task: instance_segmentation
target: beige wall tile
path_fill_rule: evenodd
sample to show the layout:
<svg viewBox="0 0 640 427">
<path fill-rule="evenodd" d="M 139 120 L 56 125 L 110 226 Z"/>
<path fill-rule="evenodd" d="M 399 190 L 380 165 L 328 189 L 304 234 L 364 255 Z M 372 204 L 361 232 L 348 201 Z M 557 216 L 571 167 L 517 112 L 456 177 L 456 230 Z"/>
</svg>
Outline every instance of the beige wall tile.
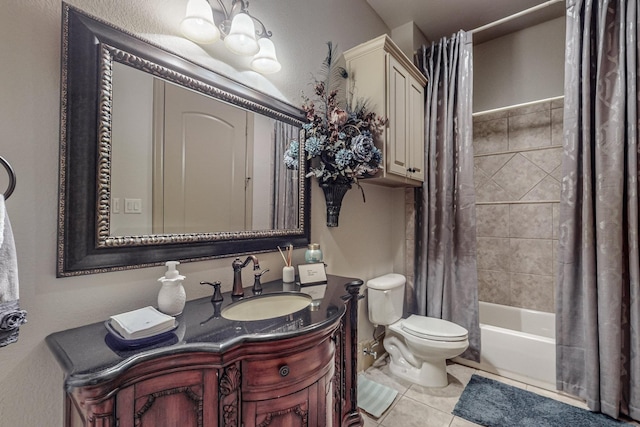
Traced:
<svg viewBox="0 0 640 427">
<path fill-rule="evenodd" d="M 477 263 L 478 269 L 482 269 L 498 271 L 509 271 L 509 256 L 510 248 L 509 239 L 504 238 L 478 237 L 477 240 Z"/>
<path fill-rule="evenodd" d="M 476 235 L 482 237 L 509 237 L 509 205 L 505 204 L 498 205 L 476 205 Z"/>
<path fill-rule="evenodd" d="M 522 273 L 552 276 L 552 241 L 545 239 L 528 239 L 510 238 L 509 263 L 511 273 Z"/>
<path fill-rule="evenodd" d="M 553 237 L 552 222 L 552 208 L 551 204 L 515 204 L 509 205 L 509 237 L 526 238 L 550 239 Z"/>
<path fill-rule="evenodd" d="M 417 191 L 413 188 L 405 188 L 405 202 L 406 204 L 415 206 L 415 191 Z"/>
<path fill-rule="evenodd" d="M 520 199 L 523 201 L 559 201 L 561 190 L 560 183 L 549 175 L 544 178 L 533 188 Z"/>
<path fill-rule="evenodd" d="M 562 148 L 558 147 L 522 152 L 522 155 L 547 173 L 551 173 L 556 168 L 561 165 L 562 159 Z"/>
<path fill-rule="evenodd" d="M 557 181 L 561 183 L 562 181 L 562 165 L 559 165 L 554 171 L 550 173 L 550 176 L 557 180 Z"/>
<path fill-rule="evenodd" d="M 554 303 L 554 298 L 553 277 L 551 276 L 512 273 L 510 286 L 511 288 L 511 305 L 518 307 L 548 312 L 554 312 L 555 308 Z"/>
<path fill-rule="evenodd" d="M 510 151 L 551 145 L 551 125 L 550 110 L 545 110 L 528 114 L 509 117 L 508 132 L 508 146 Z"/>
<path fill-rule="evenodd" d="M 491 177 L 511 159 L 516 154 L 512 153 L 508 153 L 506 154 L 497 154 L 477 156 L 474 159 L 474 165 L 481 169 L 487 176 Z"/>
<path fill-rule="evenodd" d="M 563 98 L 486 114 L 474 115 L 474 137 L 482 138 L 482 146 L 475 140 L 476 153 L 474 164 L 476 199 L 479 299 L 485 301 L 553 312 L 554 283 L 557 270 L 556 260 L 559 220 L 557 203 L 508 203 L 519 201 L 546 201 L 559 200 L 562 175 L 562 140 Z M 490 139 L 501 134 L 507 116 L 508 144 L 506 150 L 502 138 Z M 486 204 L 482 202 L 506 202 L 498 205 Z M 510 207 L 508 213 L 504 210 L 507 203 Z M 505 248 L 505 242 L 507 235 L 509 244 Z"/>
<path fill-rule="evenodd" d="M 559 231 L 560 223 L 559 219 L 560 213 L 560 203 L 553 203 L 552 206 L 552 217 L 553 215 L 552 223 L 553 221 L 552 230 L 552 238 L 557 239 L 559 238 Z"/>
<path fill-rule="evenodd" d="M 512 108 L 508 110 L 509 117 L 526 115 L 538 112 L 544 112 L 550 110 L 551 106 L 551 101 L 544 101 L 538 103 L 526 105 L 525 106 Z"/>
<path fill-rule="evenodd" d="M 564 106 L 564 97 L 557 99 L 551 101 L 551 109 L 556 109 L 565 107 Z"/>
<path fill-rule="evenodd" d="M 490 178 L 490 177 L 475 164 L 474 165 L 474 188 L 478 188 L 485 184 Z"/>
<path fill-rule="evenodd" d="M 563 114 L 564 112 L 562 108 L 551 110 L 551 144 L 556 145 L 563 146 Z"/>
<path fill-rule="evenodd" d="M 510 305 L 510 276 L 508 272 L 479 269 L 478 272 L 478 297 L 480 301 L 495 303 L 497 304 Z"/>
<path fill-rule="evenodd" d="M 558 262 L 559 241 L 555 238 L 552 243 L 552 252 L 553 272 L 553 276 L 554 290 L 557 289 L 558 283 L 559 261 Z"/>
<path fill-rule="evenodd" d="M 514 200 L 514 196 L 510 194 L 504 189 L 502 188 L 492 180 L 488 179 L 483 185 L 476 187 L 476 203 L 489 202 L 506 202 Z"/>
<path fill-rule="evenodd" d="M 506 118 L 502 119 L 492 120 L 474 124 L 473 129 L 473 146 L 475 154 L 490 153 L 507 151 L 508 147 L 508 133 L 507 128 L 508 122 Z"/>
<path fill-rule="evenodd" d="M 502 110 L 500 111 L 489 112 L 474 114 L 473 117 L 473 124 L 493 120 L 504 118 L 508 117 L 508 110 Z"/>
<path fill-rule="evenodd" d="M 495 183 L 516 198 L 512 200 L 519 200 L 539 183 L 546 175 L 544 171 L 520 154 L 517 154 L 502 167 L 492 178 Z"/>
</svg>

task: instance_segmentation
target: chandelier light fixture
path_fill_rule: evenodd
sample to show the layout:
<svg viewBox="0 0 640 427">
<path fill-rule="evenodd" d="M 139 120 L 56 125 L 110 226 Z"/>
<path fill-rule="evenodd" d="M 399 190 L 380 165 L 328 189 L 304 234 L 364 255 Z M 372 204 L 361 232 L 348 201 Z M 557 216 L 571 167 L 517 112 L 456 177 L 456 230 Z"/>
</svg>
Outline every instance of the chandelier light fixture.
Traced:
<svg viewBox="0 0 640 427">
<path fill-rule="evenodd" d="M 281 66 L 276 57 L 275 47 L 270 38 L 272 34 L 259 19 L 249 14 L 248 9 L 249 4 L 247 0 L 232 0 L 230 11 L 225 7 L 222 0 L 217 0 L 223 15 L 221 22 L 216 23 L 212 7 L 208 0 L 188 0 L 185 17 L 180 24 L 180 30 L 187 39 L 199 44 L 212 44 L 222 38 L 227 49 L 235 54 L 243 56 L 253 56 L 250 64 L 252 69 L 262 74 L 274 73 L 280 70 Z"/>
</svg>

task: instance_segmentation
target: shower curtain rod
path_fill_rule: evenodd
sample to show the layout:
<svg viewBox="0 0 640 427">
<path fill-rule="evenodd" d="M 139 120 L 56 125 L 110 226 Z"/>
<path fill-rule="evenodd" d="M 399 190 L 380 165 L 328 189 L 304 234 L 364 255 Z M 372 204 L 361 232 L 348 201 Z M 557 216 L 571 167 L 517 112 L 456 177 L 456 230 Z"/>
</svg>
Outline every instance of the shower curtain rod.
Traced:
<svg viewBox="0 0 640 427">
<path fill-rule="evenodd" d="M 469 33 L 474 34 L 494 27 L 517 18 L 524 16 L 528 14 L 545 8 L 552 5 L 560 2 L 564 2 L 566 0 L 550 0 L 530 8 L 506 17 L 500 19 L 490 23 L 471 30 L 470 29 Z"/>
</svg>

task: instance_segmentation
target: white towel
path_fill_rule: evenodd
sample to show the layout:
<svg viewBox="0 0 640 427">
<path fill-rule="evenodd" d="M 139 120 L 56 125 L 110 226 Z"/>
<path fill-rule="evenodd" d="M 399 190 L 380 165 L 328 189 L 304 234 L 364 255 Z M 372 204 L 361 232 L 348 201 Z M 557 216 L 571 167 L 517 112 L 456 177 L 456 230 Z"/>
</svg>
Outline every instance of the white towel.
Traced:
<svg viewBox="0 0 640 427">
<path fill-rule="evenodd" d="M 0 347 L 10 344 L 18 339 L 19 326 L 26 323 L 26 312 L 19 309 L 19 289 L 17 259 L 16 254 L 14 240 L 10 223 L 6 210 L 4 196 L 0 194 Z"/>
</svg>

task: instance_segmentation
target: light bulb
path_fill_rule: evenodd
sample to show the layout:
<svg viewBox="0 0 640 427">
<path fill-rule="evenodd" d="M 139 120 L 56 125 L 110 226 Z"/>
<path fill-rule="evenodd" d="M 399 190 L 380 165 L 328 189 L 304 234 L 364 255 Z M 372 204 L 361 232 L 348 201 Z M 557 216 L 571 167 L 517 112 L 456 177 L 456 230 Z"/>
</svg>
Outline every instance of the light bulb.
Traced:
<svg viewBox="0 0 640 427">
<path fill-rule="evenodd" d="M 238 55 L 249 56 L 256 54 L 260 48 L 255 38 L 255 27 L 252 18 L 245 13 L 240 12 L 232 20 L 230 31 L 228 35 L 224 38 L 224 42 L 227 48 L 232 52 Z"/>
<path fill-rule="evenodd" d="M 216 42 L 220 37 L 220 32 L 214 22 L 212 9 L 206 0 L 189 0 L 187 4 L 186 15 L 180 25 L 180 30 L 185 37 L 190 40 L 200 44 L 208 44 Z"/>
<path fill-rule="evenodd" d="M 276 57 L 275 47 L 272 41 L 268 38 L 263 37 L 258 40 L 260 50 L 252 60 L 251 63 L 251 68 L 256 71 L 262 74 L 271 74 L 280 71 L 281 66 Z"/>
</svg>

